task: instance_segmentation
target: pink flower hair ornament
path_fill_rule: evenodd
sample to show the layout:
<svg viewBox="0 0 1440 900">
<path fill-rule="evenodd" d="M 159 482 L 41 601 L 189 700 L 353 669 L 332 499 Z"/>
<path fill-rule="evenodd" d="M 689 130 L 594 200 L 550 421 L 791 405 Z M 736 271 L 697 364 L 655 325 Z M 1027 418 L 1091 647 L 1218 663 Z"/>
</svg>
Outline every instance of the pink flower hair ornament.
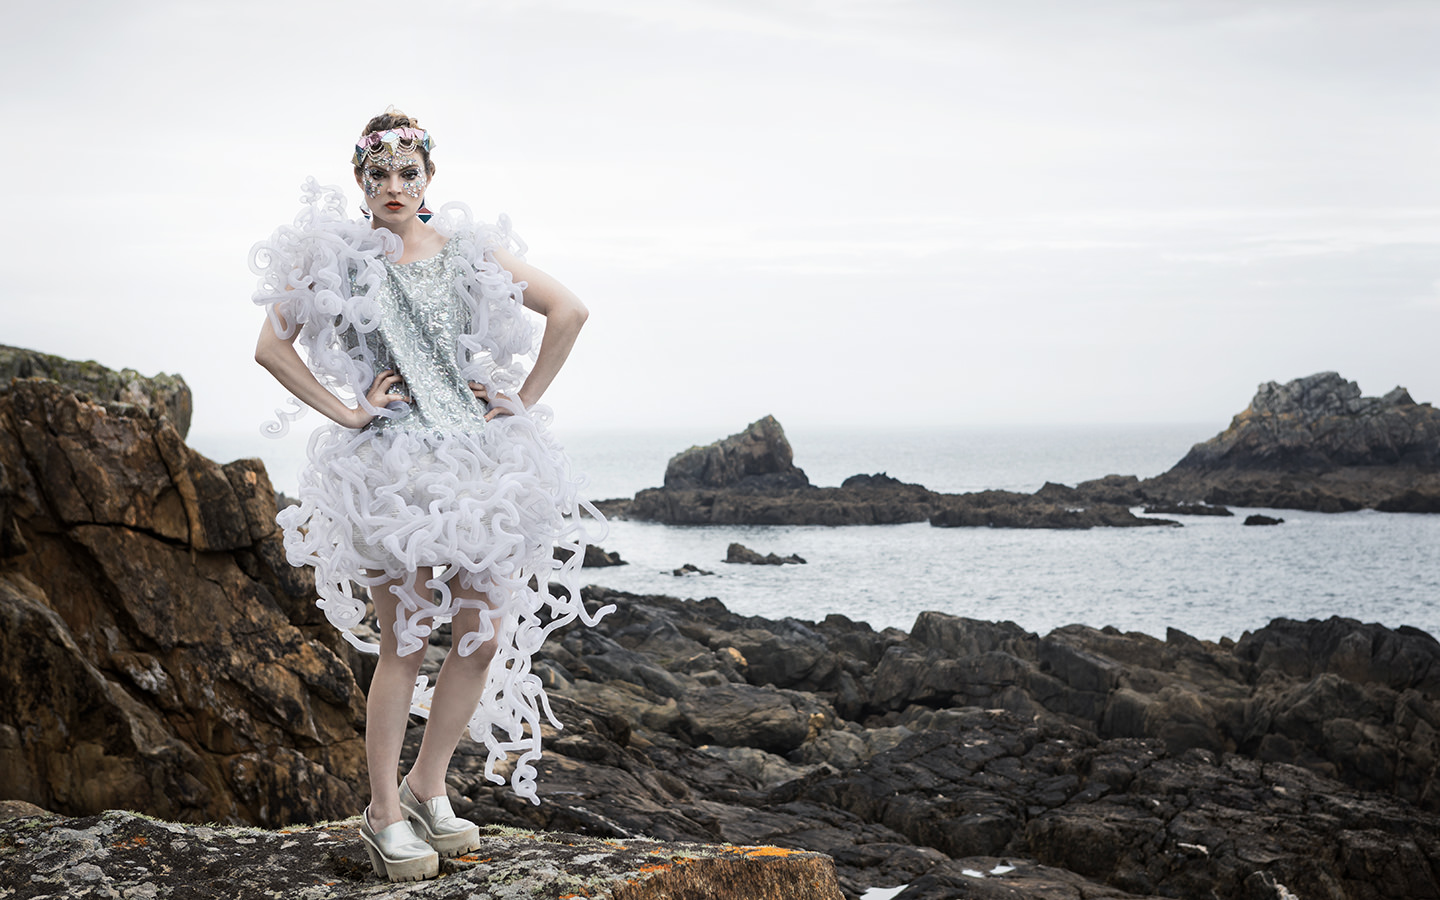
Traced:
<svg viewBox="0 0 1440 900">
<path fill-rule="evenodd" d="M 423 149 L 427 154 L 432 151 L 435 145 L 427 130 L 406 127 L 364 134 L 356 141 L 353 163 L 355 167 L 363 166 L 367 158 L 377 154 L 382 146 L 391 154 L 413 151 L 418 148 Z"/>
</svg>

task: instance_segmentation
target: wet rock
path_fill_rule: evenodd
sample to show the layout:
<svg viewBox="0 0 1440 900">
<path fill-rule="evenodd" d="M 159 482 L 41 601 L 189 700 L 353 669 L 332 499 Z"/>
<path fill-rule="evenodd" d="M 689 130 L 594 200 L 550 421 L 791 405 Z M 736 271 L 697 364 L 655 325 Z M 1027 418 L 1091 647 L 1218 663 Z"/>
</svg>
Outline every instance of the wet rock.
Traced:
<svg viewBox="0 0 1440 900">
<path fill-rule="evenodd" d="M 687 562 L 683 566 L 672 571 L 672 574 L 677 577 L 691 575 L 696 575 L 705 576 L 714 575 L 713 571 L 703 569 Z"/>
<path fill-rule="evenodd" d="M 727 549 L 726 563 L 733 563 L 763 565 L 804 564 L 806 560 L 794 554 L 783 558 L 772 552 L 763 556 L 757 552 L 739 543 L 732 542 Z"/>
</svg>

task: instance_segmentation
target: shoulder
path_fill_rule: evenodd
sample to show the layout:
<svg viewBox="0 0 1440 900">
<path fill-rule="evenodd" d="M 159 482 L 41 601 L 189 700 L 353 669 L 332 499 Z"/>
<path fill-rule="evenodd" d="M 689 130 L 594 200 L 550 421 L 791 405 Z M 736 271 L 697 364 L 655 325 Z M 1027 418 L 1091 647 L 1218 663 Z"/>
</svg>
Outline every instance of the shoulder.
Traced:
<svg viewBox="0 0 1440 900">
<path fill-rule="evenodd" d="M 460 202 L 452 202 L 442 205 L 429 223 L 448 239 L 456 239 L 460 245 L 477 256 L 492 257 L 496 250 L 505 251 L 522 259 L 527 249 L 524 241 L 514 232 L 509 216 L 501 214 L 493 224 L 475 219 L 468 206 Z"/>
</svg>

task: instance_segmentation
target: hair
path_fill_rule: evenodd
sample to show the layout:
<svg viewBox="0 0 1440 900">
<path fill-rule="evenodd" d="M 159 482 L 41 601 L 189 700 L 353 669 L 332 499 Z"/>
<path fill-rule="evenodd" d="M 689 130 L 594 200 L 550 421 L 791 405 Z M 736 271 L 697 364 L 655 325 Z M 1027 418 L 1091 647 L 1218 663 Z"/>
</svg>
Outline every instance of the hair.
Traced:
<svg viewBox="0 0 1440 900">
<path fill-rule="evenodd" d="M 404 127 L 421 129 L 417 119 L 407 115 L 401 111 L 391 107 L 386 112 L 371 118 L 362 131 L 360 137 L 373 133 Z M 427 150 L 417 145 L 416 149 L 422 157 L 426 169 L 427 175 L 433 177 L 436 167 Z M 361 173 L 362 169 L 358 166 L 354 168 L 357 174 Z"/>
</svg>

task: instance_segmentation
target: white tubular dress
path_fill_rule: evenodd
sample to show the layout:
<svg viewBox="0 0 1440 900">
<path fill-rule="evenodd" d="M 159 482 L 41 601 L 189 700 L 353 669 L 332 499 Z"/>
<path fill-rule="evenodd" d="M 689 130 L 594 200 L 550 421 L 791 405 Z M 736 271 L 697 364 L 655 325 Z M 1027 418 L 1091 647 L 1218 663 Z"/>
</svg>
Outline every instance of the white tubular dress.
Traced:
<svg viewBox="0 0 1440 900">
<path fill-rule="evenodd" d="M 431 222 L 448 241 L 436 257 L 398 265 L 401 243 L 393 233 L 345 216 L 343 191 L 308 180 L 302 188 L 304 207 L 292 226 L 284 226 L 251 250 L 251 269 L 261 277 L 253 301 L 264 308 L 277 335 L 296 340 L 316 378 L 347 402 L 360 404 L 377 417 L 359 431 L 328 423 L 314 432 L 300 486 L 299 503 L 278 514 L 289 563 L 314 567 L 319 607 L 352 644 L 369 653 L 379 649 L 350 632 L 367 613 L 351 584 L 407 579 L 418 568 L 431 567 L 428 597 L 400 590 L 395 631 L 400 654 L 421 652 L 432 627 L 464 606 L 482 610 L 479 632 L 452 636 L 460 653 L 467 654 L 495 635 L 499 648 L 469 728 L 472 738 L 487 745 L 486 777 L 504 783 L 493 767 L 512 752 L 518 754 L 509 780 L 517 794 L 537 803 L 534 762 L 541 756 L 540 715 L 559 727 L 530 663 L 549 633 L 577 619 L 591 626 L 613 606 L 588 615 L 580 599 L 579 580 L 585 545 L 603 534 L 604 518 L 579 492 L 583 485 L 548 428 L 551 412 L 541 404 L 527 409 L 499 398 L 513 414 L 484 421 L 486 407 L 469 391 L 470 380 L 514 397 L 538 337 L 522 307 L 523 288 L 493 258 L 497 247 L 522 255 L 525 248 L 502 215 L 497 226 L 476 224 L 463 204 L 447 204 Z M 396 369 L 411 400 L 374 409 L 364 398 L 377 373 Z M 419 679 L 411 710 L 426 716 L 433 687 Z M 264 430 L 278 437 L 299 413 L 299 403 Z M 557 546 L 573 552 L 563 564 L 552 559 Z M 599 533 L 587 535 L 581 514 L 590 516 Z M 490 607 L 473 598 L 478 591 L 488 596 Z"/>
</svg>

